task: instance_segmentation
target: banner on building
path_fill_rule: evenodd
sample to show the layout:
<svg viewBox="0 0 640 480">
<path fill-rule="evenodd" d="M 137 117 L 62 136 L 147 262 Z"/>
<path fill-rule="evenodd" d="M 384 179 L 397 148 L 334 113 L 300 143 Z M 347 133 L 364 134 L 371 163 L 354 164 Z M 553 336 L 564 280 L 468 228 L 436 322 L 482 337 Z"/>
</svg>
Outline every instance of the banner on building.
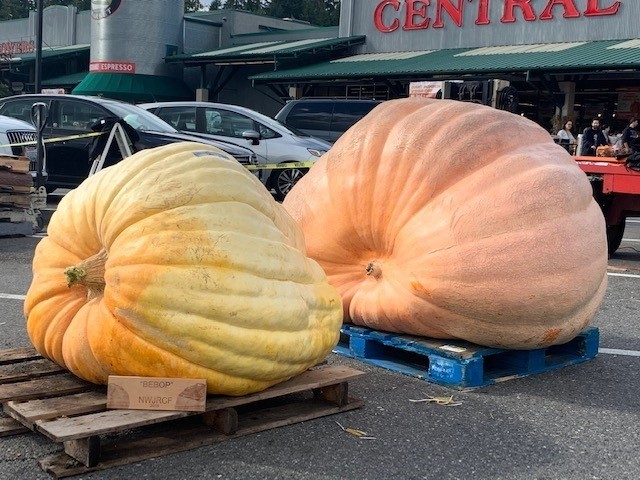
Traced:
<svg viewBox="0 0 640 480">
<path fill-rule="evenodd" d="M 633 117 L 640 117 L 640 90 L 631 90 L 627 91 L 620 91 L 618 94 L 618 103 L 616 113 L 616 117 L 625 119 Z"/>
<path fill-rule="evenodd" d="M 410 82 L 409 87 L 409 97 L 433 98 L 437 98 L 437 93 L 443 89 L 443 82 L 439 81 L 421 81 L 417 82 Z"/>
</svg>

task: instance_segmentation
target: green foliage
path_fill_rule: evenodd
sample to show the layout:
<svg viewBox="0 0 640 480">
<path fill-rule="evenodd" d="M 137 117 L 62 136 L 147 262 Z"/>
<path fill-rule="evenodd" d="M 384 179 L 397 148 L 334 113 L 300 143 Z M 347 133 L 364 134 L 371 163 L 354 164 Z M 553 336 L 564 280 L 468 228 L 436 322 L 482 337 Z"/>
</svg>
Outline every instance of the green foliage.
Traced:
<svg viewBox="0 0 640 480">
<path fill-rule="evenodd" d="M 0 82 L 0 98 L 1 98 L 13 95 L 12 94 L 9 87 L 4 83 L 2 82 Z"/>
<path fill-rule="evenodd" d="M 203 7 L 202 3 L 198 0 L 185 0 L 185 6 L 184 11 L 187 12 L 193 12 L 198 11 L 203 8 Z"/>
<path fill-rule="evenodd" d="M 223 0 L 215 0 L 211 2 L 210 10 L 215 10 L 220 8 L 231 9 L 238 9 L 279 18 L 293 18 L 298 20 L 307 21 L 314 25 L 325 26 L 334 26 L 339 24 L 340 4 L 340 0 Z"/>
<path fill-rule="evenodd" d="M 293 18 L 298 20 L 307 21 L 314 25 L 327 26 L 333 26 L 339 24 L 340 0 L 213 0 L 210 5 L 210 11 L 222 8 L 231 9 L 238 9 L 279 18 Z M 0 21 L 28 17 L 29 11 L 36 9 L 36 0 L 0 0 Z M 43 0 L 44 8 L 51 5 L 74 5 L 80 10 L 87 10 L 91 8 L 91 0 Z M 203 6 L 201 0 L 185 0 L 185 12 L 192 12 L 200 10 Z"/>
<path fill-rule="evenodd" d="M 14 19 L 25 18 L 29 16 L 29 11 L 35 11 L 37 7 L 37 0 L 0 0 L 0 21 Z M 80 10 L 89 10 L 91 7 L 91 0 L 44 0 L 43 3 L 44 8 L 53 5 L 75 6 Z"/>
</svg>

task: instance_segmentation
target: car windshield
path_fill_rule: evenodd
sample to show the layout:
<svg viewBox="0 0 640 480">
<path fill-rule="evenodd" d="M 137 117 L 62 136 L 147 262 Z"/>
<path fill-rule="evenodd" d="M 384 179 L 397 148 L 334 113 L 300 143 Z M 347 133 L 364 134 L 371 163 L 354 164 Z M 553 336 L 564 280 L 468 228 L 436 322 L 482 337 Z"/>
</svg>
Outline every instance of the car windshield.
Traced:
<svg viewBox="0 0 640 480">
<path fill-rule="evenodd" d="M 176 129 L 153 114 L 141 108 L 136 106 L 118 102 L 104 102 L 106 108 L 110 110 L 116 115 L 123 119 L 130 125 L 137 130 L 142 131 L 152 131 L 166 133 L 179 133 Z"/>
</svg>

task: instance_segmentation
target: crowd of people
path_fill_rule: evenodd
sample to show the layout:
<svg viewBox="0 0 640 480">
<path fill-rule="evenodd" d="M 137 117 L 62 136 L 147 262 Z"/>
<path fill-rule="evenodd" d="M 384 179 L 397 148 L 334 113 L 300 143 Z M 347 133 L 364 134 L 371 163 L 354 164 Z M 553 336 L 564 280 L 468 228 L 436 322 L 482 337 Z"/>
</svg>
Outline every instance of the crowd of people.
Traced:
<svg viewBox="0 0 640 480">
<path fill-rule="evenodd" d="M 557 132 L 558 143 L 571 153 L 584 156 L 597 156 L 599 147 L 609 147 L 614 154 L 629 154 L 640 151 L 640 142 L 637 129 L 640 121 L 635 117 L 630 119 L 627 125 L 619 135 L 611 131 L 610 125 L 604 124 L 601 125 L 600 119 L 595 118 L 591 121 L 591 125 L 587 127 L 581 132 L 581 136 L 574 135 L 573 130 L 573 121 L 570 119 L 565 120 L 562 129 Z"/>
</svg>

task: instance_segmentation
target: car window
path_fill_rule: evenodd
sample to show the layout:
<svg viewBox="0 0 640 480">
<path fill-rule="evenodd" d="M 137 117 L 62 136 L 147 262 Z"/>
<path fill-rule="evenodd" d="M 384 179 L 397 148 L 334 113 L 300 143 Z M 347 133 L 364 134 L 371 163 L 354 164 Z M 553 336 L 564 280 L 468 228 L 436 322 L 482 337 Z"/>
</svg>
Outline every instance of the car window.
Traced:
<svg viewBox="0 0 640 480">
<path fill-rule="evenodd" d="M 23 100 L 17 100 L 4 103 L 0 108 L 0 115 L 3 115 L 25 121 L 32 124 L 31 117 L 31 108 L 33 104 L 37 100 L 29 99 L 25 99 Z"/>
<path fill-rule="evenodd" d="M 334 112 L 331 124 L 331 131 L 343 133 L 347 130 L 363 117 L 371 111 L 378 104 L 370 102 L 337 102 L 334 107 Z"/>
<path fill-rule="evenodd" d="M 253 120 L 247 116 L 234 112 L 217 108 L 209 107 L 205 109 L 206 128 L 208 133 L 238 138 L 242 138 L 242 133 L 248 130 L 256 130 Z"/>
<path fill-rule="evenodd" d="M 328 131 L 330 129 L 331 117 L 334 105 L 330 102 L 300 102 L 293 106 L 287 115 L 286 124 L 298 129 L 309 130 L 324 130 Z"/>
<path fill-rule="evenodd" d="M 130 125 L 137 130 L 142 131 L 149 131 L 171 133 L 177 133 L 177 130 L 172 126 L 157 116 L 137 106 L 117 101 L 101 99 L 100 103 L 113 114 L 125 120 Z"/>
<path fill-rule="evenodd" d="M 160 118 L 174 127 L 178 130 L 192 131 L 196 133 L 196 107 L 184 106 L 177 106 L 175 107 L 164 107 L 159 109 L 156 113 Z"/>
<path fill-rule="evenodd" d="M 278 133 L 262 124 L 258 123 L 259 132 L 262 139 L 270 139 L 275 138 L 280 136 Z"/>
<path fill-rule="evenodd" d="M 105 116 L 106 112 L 102 109 L 94 105 L 89 103 L 65 100 L 57 100 L 58 107 L 52 119 L 54 127 L 68 129 L 83 131 L 90 130 L 91 126 L 101 118 Z"/>
<path fill-rule="evenodd" d="M 222 118 L 220 114 L 217 110 L 209 108 L 205 108 L 205 129 L 206 133 L 222 135 Z"/>
</svg>

